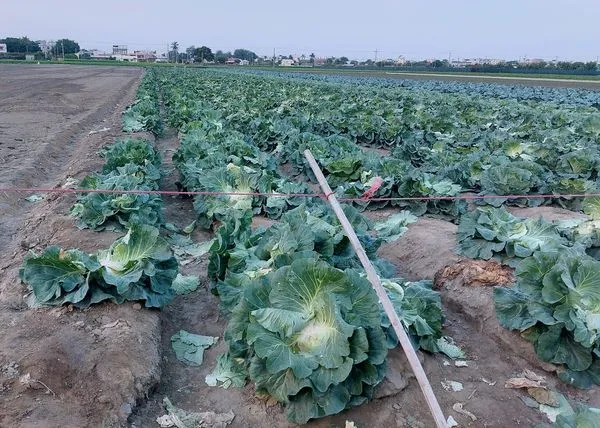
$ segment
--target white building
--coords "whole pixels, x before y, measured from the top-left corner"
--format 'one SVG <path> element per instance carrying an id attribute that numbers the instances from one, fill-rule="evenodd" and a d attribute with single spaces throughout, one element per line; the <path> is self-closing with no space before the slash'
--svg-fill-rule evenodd
<path id="1" fill-rule="evenodd" d="M 0 44 L 0 53 L 7 53 L 7 45 L 5 44 Z"/>
<path id="2" fill-rule="evenodd" d="M 117 61 L 136 62 L 138 62 L 138 56 L 134 54 L 112 54 L 114 55 L 110 55 Z"/>
<path id="3" fill-rule="evenodd" d="M 295 62 L 294 61 L 293 59 L 282 59 L 280 63 L 280 66 L 293 66 Z"/>
<path id="4" fill-rule="evenodd" d="M 90 53 L 90 58 L 93 59 L 100 59 L 107 60 L 111 58 L 111 54 L 105 53 L 107 52 L 100 51 L 96 49 L 93 49 L 89 51 Z"/>

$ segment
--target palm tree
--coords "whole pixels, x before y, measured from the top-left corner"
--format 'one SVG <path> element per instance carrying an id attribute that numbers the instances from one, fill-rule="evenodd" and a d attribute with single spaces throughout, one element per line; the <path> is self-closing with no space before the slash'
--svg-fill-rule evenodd
<path id="1" fill-rule="evenodd" d="M 171 44 L 171 48 L 174 53 L 175 63 L 177 63 L 178 53 L 178 49 L 179 45 L 177 41 L 176 41 Z"/>

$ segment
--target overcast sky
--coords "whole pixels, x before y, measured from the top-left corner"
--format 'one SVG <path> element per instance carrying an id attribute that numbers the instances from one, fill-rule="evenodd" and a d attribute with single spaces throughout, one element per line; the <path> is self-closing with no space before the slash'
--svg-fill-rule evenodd
<path id="1" fill-rule="evenodd" d="M 1 0 L 0 5 L 0 38 L 8 36 L 27 36 L 33 39 L 71 38 L 79 42 L 82 48 L 109 49 L 112 44 L 126 44 L 131 49 L 150 49 L 164 52 L 169 42 L 178 41 L 181 47 L 207 45 L 213 49 L 232 50 L 236 48 L 247 48 L 261 55 L 288 54 L 344 55 L 357 59 L 372 58 L 377 48 L 379 58 L 405 56 L 412 59 L 485 57 L 506 59 L 533 58 L 580 60 L 595 60 L 600 54 L 600 0 L 302 0 L 298 1 L 272 0 L 215 0 L 211 1 L 193 0 Z"/>

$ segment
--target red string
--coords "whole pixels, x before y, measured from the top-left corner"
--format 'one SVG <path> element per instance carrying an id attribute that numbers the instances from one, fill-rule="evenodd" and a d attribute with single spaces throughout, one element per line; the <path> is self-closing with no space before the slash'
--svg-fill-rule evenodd
<path id="1" fill-rule="evenodd" d="M 180 191 L 158 190 L 143 190 L 137 189 L 129 190 L 107 189 L 82 189 L 60 188 L 0 188 L 0 193 L 53 193 L 64 194 L 87 193 L 122 194 L 147 194 L 179 196 L 253 196 L 276 197 L 289 197 L 322 198 L 328 199 L 334 192 L 328 194 L 316 193 L 274 193 L 252 192 L 223 192 L 201 191 Z M 398 197 L 388 197 L 366 198 L 361 197 L 349 198 L 337 198 L 341 202 L 359 202 L 411 201 L 462 200 L 472 200 L 495 199 L 501 198 L 506 199 L 538 199 L 561 198 L 579 198 L 600 197 L 600 193 L 590 193 L 586 194 L 544 194 L 500 195 L 482 195 L 432 196 Z"/>

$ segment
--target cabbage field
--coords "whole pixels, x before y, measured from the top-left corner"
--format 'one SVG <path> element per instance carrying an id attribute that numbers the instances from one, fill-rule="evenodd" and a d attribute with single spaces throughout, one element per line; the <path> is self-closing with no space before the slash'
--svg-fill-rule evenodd
<path id="1" fill-rule="evenodd" d="M 397 241 L 419 217 L 439 218 L 458 225 L 456 252 L 465 259 L 495 260 L 516 269 L 516 285 L 494 287 L 493 298 L 497 320 L 504 328 L 522 333 L 541 361 L 557 365 L 556 376 L 564 383 L 582 389 L 600 386 L 600 92 L 481 84 L 394 80 L 257 71 L 181 68 L 147 70 L 136 99 L 123 113 L 123 129 L 128 132 L 150 131 L 160 138 L 166 130 L 176 129 L 179 144 L 171 155 L 181 191 L 197 192 L 192 201 L 197 218 L 185 234 L 164 220 L 162 195 L 142 192 L 162 189 L 161 157 L 149 142 L 133 138 L 119 141 L 101 151 L 105 162 L 102 171 L 88 176 L 79 187 L 115 193 L 81 193 L 71 212 L 80 228 L 122 230 L 125 235 L 108 248 L 93 255 L 52 247 L 25 260 L 20 276 L 30 287 L 38 305 L 73 304 L 82 308 L 103 301 L 144 301 L 147 307 L 163 307 L 175 297 L 178 243 L 196 227 L 212 231 L 215 239 L 205 244 L 208 260 L 206 273 L 228 324 L 223 337 L 228 349 L 206 380 L 209 384 L 230 387 L 251 384 L 258 395 L 269 396 L 284 406 L 289 420 L 300 424 L 367 403 L 385 376 L 388 351 L 399 343 L 342 228 L 326 203 L 302 152 L 308 148 L 315 156 L 372 261 L 415 347 L 451 359 L 465 358 L 465 353 L 444 330 L 445 308 L 430 278 L 409 282 L 399 277 L 396 267 L 377 253 L 383 243 Z M 510 212 L 511 207 L 536 207 L 552 205 L 582 214 L 564 221 L 521 217 Z M 556 419 L 557 427 L 600 418 L 596 410 L 583 406 Z M 255 216 L 271 219 L 267 227 L 252 227 Z M 384 218 L 370 214 L 383 210 L 392 214 Z"/>

